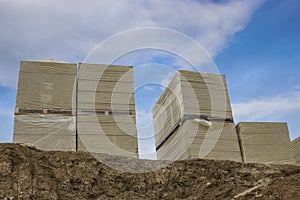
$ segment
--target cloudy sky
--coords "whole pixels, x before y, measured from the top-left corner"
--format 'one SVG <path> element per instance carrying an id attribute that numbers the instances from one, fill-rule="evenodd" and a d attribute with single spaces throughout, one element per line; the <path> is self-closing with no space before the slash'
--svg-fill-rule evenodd
<path id="1" fill-rule="evenodd" d="M 300 31 L 300 5 L 297 0 L 194 0 L 168 0 L 164 1 L 156 0 L 147 1 L 143 0 L 119 0 L 115 1 L 103 0 L 72 1 L 50 0 L 37 1 L 29 0 L 0 0 L 0 142 L 12 141 L 13 115 L 19 66 L 20 60 L 38 60 L 53 59 L 76 63 L 84 61 L 97 46 L 120 32 L 148 27 L 158 27 L 176 31 L 185 35 L 202 46 L 215 64 L 220 72 L 226 75 L 232 105 L 234 112 L 235 122 L 244 121 L 281 121 L 288 122 L 292 140 L 300 135 L 299 113 L 300 109 L 300 43 L 299 39 Z M 180 68 L 188 68 L 189 63 L 182 59 L 175 58 L 174 54 L 159 50 L 143 49 L 143 50 L 131 52 L 116 60 L 116 64 L 122 64 L 138 66 L 135 70 L 138 81 L 150 76 L 153 83 L 136 88 L 136 101 L 138 116 L 139 134 L 146 138 L 153 132 L 150 116 L 151 107 L 162 91 L 163 87 L 172 78 L 175 71 Z M 188 49 L 182 39 L 176 42 L 178 49 L 196 61 L 200 54 L 195 54 L 193 49 Z M 153 139 L 140 139 L 140 152 L 148 152 L 153 151 Z M 134 38 L 134 40 L 144 40 L 149 37 L 162 38 L 160 34 Z M 120 49 L 128 43 L 120 43 Z M 99 62 L 107 62 L 100 59 Z"/>

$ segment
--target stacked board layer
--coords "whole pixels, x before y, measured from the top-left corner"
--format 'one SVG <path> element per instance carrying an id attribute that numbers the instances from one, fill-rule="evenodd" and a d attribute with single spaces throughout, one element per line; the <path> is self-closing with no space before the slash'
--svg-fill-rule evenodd
<path id="1" fill-rule="evenodd" d="M 186 159 L 199 158 L 219 160 L 230 160 L 239 162 L 243 162 L 242 161 L 239 143 L 234 124 L 230 123 L 218 122 L 213 122 L 209 123 L 205 121 L 200 122 L 193 120 L 186 120 L 183 124 L 176 129 L 172 135 L 162 146 L 158 151 L 157 154 L 158 159 L 163 160 L 182 160 Z"/>
<path id="2" fill-rule="evenodd" d="M 242 122 L 237 125 L 237 129 L 241 144 L 244 162 L 249 163 L 262 163 L 267 164 L 271 163 L 282 164 L 295 164 L 295 159 L 294 154 L 289 136 L 288 128 L 286 123 L 256 122 Z"/>
<path id="3" fill-rule="evenodd" d="M 22 61 L 20 67 L 19 79 L 16 102 L 16 107 L 14 123 L 14 142 L 27 143 L 31 143 L 41 149 L 48 150 L 63 150 L 67 151 L 76 149 L 76 141 L 75 122 L 73 98 L 76 92 L 76 74 L 77 68 L 76 64 L 52 62 Z"/>
<path id="4" fill-rule="evenodd" d="M 233 121 L 232 112 L 225 76 L 223 75 L 206 73 L 202 73 L 183 70 L 179 70 L 180 78 L 180 82 L 183 99 L 183 103 L 182 103 L 185 115 L 193 115 L 206 117 L 209 119 L 226 119 L 229 121 Z"/>
<path id="5" fill-rule="evenodd" d="M 182 93 L 181 89 L 180 80 L 180 76 L 178 72 L 172 81 L 171 81 L 169 85 L 164 91 L 157 102 L 153 107 L 152 111 L 153 117 L 153 121 L 155 133 L 155 137 L 156 147 L 158 147 L 173 130 L 180 121 L 184 114 L 183 107 Z"/>
<path id="6" fill-rule="evenodd" d="M 115 155 L 122 155 L 126 156 L 137 157 L 137 137 L 135 113 L 133 74 L 133 68 L 128 66 L 119 66 L 81 63 L 79 66 L 78 77 L 78 119 L 77 126 L 79 143 L 78 141 L 78 150 L 87 151 L 97 153 L 107 153 Z"/>
<path id="7" fill-rule="evenodd" d="M 180 70 L 163 93 L 152 109 L 154 123 L 157 154 L 157 159 L 170 160 L 197 158 L 222 159 L 228 160 L 241 161 L 241 154 L 237 135 L 235 127 L 233 123 L 232 113 L 225 78 L 223 75 L 203 73 Z"/>
<path id="8" fill-rule="evenodd" d="M 298 138 L 292 141 L 292 145 L 295 157 L 296 163 L 296 164 L 300 164 L 300 137 L 298 137 Z"/>
<path id="9" fill-rule="evenodd" d="M 127 112 L 134 111 L 135 109 L 134 97 L 133 92 L 134 88 L 133 83 L 133 68 L 128 66 L 118 66 L 112 65 L 108 66 L 103 64 L 94 64 L 80 63 L 78 73 L 78 107 L 79 111 L 102 111 Z"/>
<path id="10" fill-rule="evenodd" d="M 39 109 L 68 110 L 72 110 L 73 106 L 73 96 L 75 93 L 74 87 L 76 86 L 75 82 L 76 78 L 76 64 L 49 62 L 25 61 L 21 61 L 19 74 L 19 78 L 16 102 L 16 108 L 23 109 L 37 110 Z"/>

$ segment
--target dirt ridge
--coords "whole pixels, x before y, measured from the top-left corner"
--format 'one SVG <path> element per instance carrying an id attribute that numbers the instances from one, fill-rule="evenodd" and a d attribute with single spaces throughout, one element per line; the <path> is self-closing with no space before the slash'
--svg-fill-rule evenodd
<path id="1" fill-rule="evenodd" d="M 31 146 L 3 143 L 0 147 L 1 154 L 0 159 L 0 199 L 300 199 L 300 166 L 278 165 L 246 164 L 229 161 L 202 160 L 200 159 L 174 162 L 161 169 L 146 173 L 135 173 L 121 172 L 111 168 L 100 162 L 87 152 L 80 152 L 42 151 Z M 106 155 L 101 155 L 104 159 L 122 164 L 141 171 L 160 165 L 157 161 L 138 160 Z"/>

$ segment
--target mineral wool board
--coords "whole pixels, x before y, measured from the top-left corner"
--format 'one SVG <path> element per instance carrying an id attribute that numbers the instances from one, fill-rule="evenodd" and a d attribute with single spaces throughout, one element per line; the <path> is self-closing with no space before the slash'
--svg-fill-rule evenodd
<path id="1" fill-rule="evenodd" d="M 237 135 L 234 124 L 232 123 L 215 122 L 211 123 L 201 122 L 193 120 L 185 120 L 173 133 L 170 138 L 163 143 L 157 152 L 157 158 L 161 160 L 177 160 L 197 158 L 201 158 L 219 160 L 231 160 L 235 161 L 242 162 L 240 148 Z"/>
<path id="2" fill-rule="evenodd" d="M 77 66 L 76 64 L 53 62 L 25 61 L 21 61 L 20 68 L 18 85 L 16 103 L 16 108 L 33 110 L 36 109 L 69 110 L 74 110 L 75 99 L 76 89 L 76 70 Z"/>
<path id="3" fill-rule="evenodd" d="M 92 64 L 82 63 L 79 64 L 78 77 L 78 108 L 80 111 L 97 110 L 122 111 L 135 111 L 134 95 L 133 74 L 133 68 L 129 66 L 122 66 L 99 64 Z"/>
<path id="4" fill-rule="evenodd" d="M 295 164 L 295 159 L 292 147 L 291 141 L 290 141 L 288 128 L 286 123 L 259 122 L 241 122 L 237 125 L 237 129 L 241 144 L 243 157 L 246 163 L 263 163 L 267 164 L 271 163 L 278 164 Z"/>
<path id="5" fill-rule="evenodd" d="M 79 137 L 78 148 L 79 151 L 87 151 L 93 153 L 104 153 L 112 155 L 116 155 L 129 157 L 138 158 L 137 150 L 137 138 L 132 136 L 121 136 L 119 135 L 109 136 L 98 134 L 93 135 L 89 134 L 90 135 L 80 135 Z"/>
<path id="6" fill-rule="evenodd" d="M 21 61 L 20 68 L 18 85 L 16 103 L 16 113 L 14 117 L 14 132 L 13 141 L 20 143 L 30 143 L 43 150 L 58 150 L 69 151 L 76 150 L 75 116 L 71 116 L 75 109 L 76 81 L 77 65 L 75 64 L 47 61 Z M 68 115 L 61 114 L 62 112 L 58 112 L 59 114 L 51 114 L 50 110 L 59 111 L 68 111 Z"/>
<path id="7" fill-rule="evenodd" d="M 298 138 L 292 141 L 292 146 L 293 148 L 296 161 L 296 164 L 300 164 L 300 137 L 298 137 Z"/>
<path id="8" fill-rule="evenodd" d="M 137 139 L 136 120 L 134 115 L 135 111 L 133 76 L 133 68 L 129 66 L 123 66 L 81 63 L 79 66 L 78 75 L 78 116 L 77 120 L 78 140 L 78 150 L 87 151 L 95 153 L 106 153 L 114 155 L 120 155 L 124 156 L 137 157 Z M 98 111 L 103 111 L 102 113 Z"/>
<path id="9" fill-rule="evenodd" d="M 183 116 L 183 105 L 181 86 L 180 88 L 179 74 L 177 73 L 166 89 L 165 89 L 160 97 L 153 107 L 152 110 L 153 117 L 153 121 L 155 133 L 156 146 L 159 146 L 161 143 L 167 136 L 174 127 L 180 120 Z"/>
<path id="10" fill-rule="evenodd" d="M 78 117 L 78 146 L 78 150 L 83 151 L 88 151 L 94 153 L 105 153 L 113 155 L 117 155 L 133 157 L 138 158 L 138 147 L 136 126 L 136 122 L 135 117 L 128 115 L 108 115 L 110 116 L 91 114 L 79 114 Z"/>
<path id="11" fill-rule="evenodd" d="M 184 70 L 180 70 L 175 76 L 153 107 L 152 111 L 154 124 L 156 145 L 157 148 L 168 136 L 179 122 L 184 118 L 198 118 L 203 117 L 210 118 L 233 121 L 232 112 L 227 88 L 225 76 L 217 74 L 194 72 Z"/>
<path id="12" fill-rule="evenodd" d="M 224 75 L 216 74 L 205 73 L 193 72 L 185 70 L 180 70 L 180 81 L 183 99 L 184 114 L 197 114 L 212 117 L 226 119 L 224 118 L 232 119 L 232 112 L 228 93 L 225 76 Z"/>

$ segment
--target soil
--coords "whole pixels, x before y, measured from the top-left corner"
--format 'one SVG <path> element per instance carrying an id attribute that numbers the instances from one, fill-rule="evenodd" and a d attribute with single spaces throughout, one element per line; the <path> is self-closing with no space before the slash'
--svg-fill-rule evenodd
<path id="1" fill-rule="evenodd" d="M 87 152 L 75 152 L 43 151 L 30 146 L 18 144 L 6 144 L 0 144 L 0 199 L 106 199 L 220 199 L 300 199 L 300 166 L 278 165 L 246 164 L 229 161 L 201 160 L 201 159 L 174 162 L 161 169 L 146 173 L 131 173 L 118 171 L 100 162 Z M 140 172 L 162 164 L 157 161 L 138 160 L 106 155 L 100 155 L 103 159 L 125 165 Z"/>

